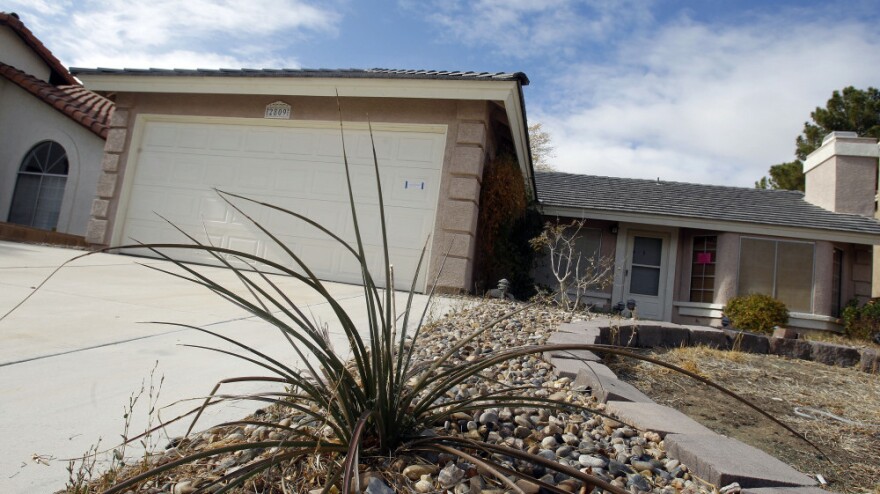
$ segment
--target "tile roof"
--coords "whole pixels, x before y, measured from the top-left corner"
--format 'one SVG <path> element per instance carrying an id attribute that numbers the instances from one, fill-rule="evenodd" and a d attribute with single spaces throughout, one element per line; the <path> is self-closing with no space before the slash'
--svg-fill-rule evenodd
<path id="1" fill-rule="evenodd" d="M 880 221 L 859 215 L 832 212 L 807 202 L 800 191 L 773 190 L 636 179 L 571 174 L 558 172 L 535 172 L 538 199 L 542 205 L 614 212 L 626 212 L 648 215 L 667 216 L 790 227 L 873 234 L 880 234 Z"/>
<path id="2" fill-rule="evenodd" d="M 61 63 L 25 25 L 18 17 L 17 14 L 12 13 L 0 12 L 0 26 L 6 26 L 14 32 L 39 56 L 40 56 L 51 69 L 53 77 L 50 77 L 50 81 L 54 84 L 62 84 L 75 85 L 79 83 Z"/>
<path id="3" fill-rule="evenodd" d="M 55 86 L 6 64 L 0 63 L 0 75 L 25 90 L 105 140 L 109 129 L 109 121 L 115 106 L 111 101 L 78 85 L 67 85 Z"/>
<path id="4" fill-rule="evenodd" d="M 410 79 L 457 80 L 516 81 L 524 85 L 529 85 L 529 78 L 523 73 L 452 71 L 422 70 L 403 70 L 375 68 L 371 69 L 212 69 L 137 69 L 85 68 L 73 67 L 69 70 L 76 75 L 129 75 L 152 76 L 185 76 L 208 77 L 275 77 L 330 78 Z"/>

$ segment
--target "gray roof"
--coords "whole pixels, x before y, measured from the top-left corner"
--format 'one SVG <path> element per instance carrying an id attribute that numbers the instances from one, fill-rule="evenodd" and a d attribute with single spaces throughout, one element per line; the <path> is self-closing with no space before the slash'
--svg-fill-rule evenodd
<path id="1" fill-rule="evenodd" d="M 522 72 L 507 73 L 503 72 L 444 71 L 432 70 L 406 70 L 374 68 L 370 69 L 198 69 L 160 69 L 156 68 L 142 69 L 126 68 L 122 69 L 102 68 L 88 68 L 72 67 L 69 72 L 75 75 L 122 75 L 155 76 L 224 77 L 287 77 L 310 78 L 348 78 L 462 80 L 493 81 L 515 81 L 525 85 L 529 84 L 529 78 Z"/>
<path id="2" fill-rule="evenodd" d="M 538 198 L 542 205 L 614 212 L 624 212 L 648 215 L 667 216 L 824 230 L 876 234 L 880 234 L 880 221 L 859 215 L 832 212 L 807 202 L 800 191 L 773 190 L 636 179 L 581 175 L 556 172 L 536 172 L 535 176 Z"/>

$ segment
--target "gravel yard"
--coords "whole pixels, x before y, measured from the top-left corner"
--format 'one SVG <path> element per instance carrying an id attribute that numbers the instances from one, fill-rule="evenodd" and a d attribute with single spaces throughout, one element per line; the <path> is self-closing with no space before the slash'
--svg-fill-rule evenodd
<path id="1" fill-rule="evenodd" d="M 837 492 L 880 492 L 880 375 L 872 375 L 849 368 L 839 368 L 802 360 L 791 360 L 775 356 L 720 351 L 697 347 L 651 352 L 652 355 L 700 374 L 751 400 L 818 444 L 831 461 L 822 460 L 816 452 L 784 430 L 717 391 L 678 374 L 645 363 L 614 359 L 611 365 L 620 378 L 630 382 L 657 402 L 680 410 L 711 429 L 761 449 L 809 475 L 820 474 L 829 484 L 824 488 Z"/>
<path id="2" fill-rule="evenodd" d="M 710 488 L 691 478 L 686 466 L 667 456 L 661 447 L 659 435 L 637 431 L 617 422 L 588 412 L 553 412 L 514 407 L 487 407 L 472 413 L 458 413 L 445 419 L 432 430 L 422 433 L 462 437 L 516 448 L 600 477 L 630 492 L 687 493 L 712 492 Z M 361 458 L 363 481 L 368 484 L 373 476 L 400 492 L 502 493 L 509 489 L 476 465 L 447 454 L 420 456 L 405 455 L 379 458 Z M 550 365 L 539 357 L 529 356 L 506 362 L 486 371 L 484 380 L 462 383 L 441 399 L 442 403 L 486 394 L 503 387 L 523 387 L 528 394 L 596 408 L 596 403 L 584 393 L 571 390 L 569 378 L 558 378 Z M 501 323 L 459 351 L 453 363 L 483 358 L 495 352 L 523 345 L 540 344 L 564 319 L 564 314 L 552 308 L 534 306 Z M 431 360 L 478 327 L 520 306 L 511 302 L 481 301 L 475 304 L 463 301 L 462 308 L 453 311 L 428 327 L 419 339 L 416 356 L 421 361 Z M 212 480 L 275 454 L 274 447 L 261 453 L 229 454 L 206 458 L 142 484 L 134 492 L 190 492 Z M 239 442 L 282 438 L 284 432 L 257 424 L 225 427 L 198 433 L 149 459 L 151 465 L 164 464 L 185 454 Z M 324 478 L 320 461 L 299 461 L 274 468 L 249 482 L 244 492 L 307 492 L 320 486 Z M 496 453 L 493 459 L 507 468 L 528 473 L 563 492 L 578 492 L 580 484 L 567 476 Z M 296 427 L 302 418 L 274 406 L 259 410 L 250 420 Z M 511 477 L 525 493 L 538 493 L 539 485 Z"/>

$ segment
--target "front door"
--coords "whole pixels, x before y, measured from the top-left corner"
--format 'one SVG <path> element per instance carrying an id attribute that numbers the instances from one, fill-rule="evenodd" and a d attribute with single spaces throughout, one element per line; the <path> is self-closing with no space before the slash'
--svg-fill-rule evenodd
<path id="1" fill-rule="evenodd" d="M 642 319 L 660 320 L 664 319 L 666 276 L 667 267 L 665 262 L 667 246 L 669 242 L 669 235 L 646 233 L 629 233 L 628 238 L 628 244 L 625 274 L 625 300 L 633 299 L 636 303 L 636 315 Z"/>

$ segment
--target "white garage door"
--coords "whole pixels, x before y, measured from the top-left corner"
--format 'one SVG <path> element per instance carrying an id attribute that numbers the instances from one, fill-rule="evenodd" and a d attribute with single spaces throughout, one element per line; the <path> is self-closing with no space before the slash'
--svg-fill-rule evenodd
<path id="1" fill-rule="evenodd" d="M 338 125 L 285 126 L 252 124 L 194 123 L 149 121 L 145 124 L 139 153 L 129 189 L 122 234 L 116 243 L 127 243 L 133 240 L 149 243 L 181 242 L 184 238 L 157 215 L 163 216 L 201 241 L 208 239 L 215 245 L 259 255 L 293 267 L 293 261 L 246 219 L 220 200 L 213 188 L 237 193 L 304 214 L 349 241 L 355 240 L 342 159 L 341 141 Z M 446 133 L 384 130 L 380 127 L 374 135 L 386 208 L 391 259 L 397 288 L 408 288 L 415 273 L 421 249 L 433 229 Z M 242 209 L 285 242 L 321 279 L 359 283 L 362 279 L 357 262 L 343 247 L 313 227 L 286 214 L 238 201 Z M 346 142 L 360 226 L 373 276 L 384 280 L 376 183 L 368 131 L 346 129 Z M 174 256 L 189 261 L 217 264 L 208 254 L 179 251 Z M 421 274 L 417 288 L 423 291 L 425 274 Z"/>

